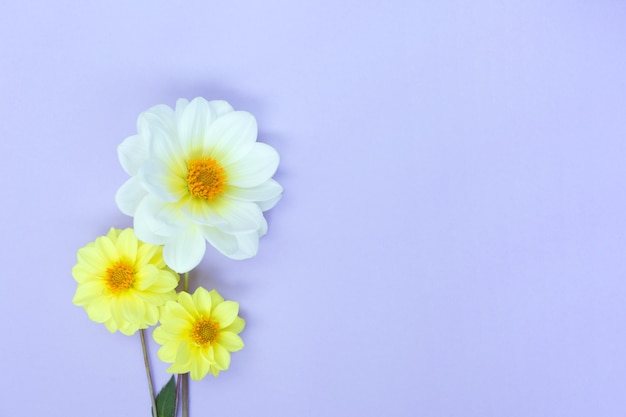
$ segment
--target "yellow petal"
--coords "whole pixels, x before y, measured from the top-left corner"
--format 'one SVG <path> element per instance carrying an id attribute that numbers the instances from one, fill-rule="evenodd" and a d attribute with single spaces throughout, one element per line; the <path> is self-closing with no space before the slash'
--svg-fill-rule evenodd
<path id="1" fill-rule="evenodd" d="M 106 298 L 99 298 L 84 307 L 91 320 L 99 323 L 103 323 L 111 318 L 111 312 L 110 305 Z"/>
<path id="2" fill-rule="evenodd" d="M 193 300 L 199 313 L 205 317 L 211 317 L 211 312 L 212 302 L 211 297 L 209 293 L 205 288 L 199 287 L 194 293 L 192 297 Z"/>
<path id="3" fill-rule="evenodd" d="M 78 264 L 90 268 L 95 269 L 95 271 L 100 271 L 104 272 L 109 265 L 109 263 L 105 257 L 94 247 L 84 247 L 79 249 L 77 253 Z"/>
<path id="4" fill-rule="evenodd" d="M 137 249 L 138 241 L 134 233 L 133 229 L 124 229 L 119 235 L 115 244 L 116 249 L 118 254 L 122 254 L 124 258 L 128 261 L 130 265 L 135 265 Z"/>
<path id="5" fill-rule="evenodd" d="M 101 282 L 95 281 L 89 281 L 78 285 L 76 292 L 73 299 L 73 303 L 80 306 L 84 305 L 88 303 L 102 294 L 104 290 L 104 287 Z"/>
<path id="6" fill-rule="evenodd" d="M 111 240 L 105 237 L 101 236 L 96 239 L 95 244 L 95 248 L 99 253 L 101 255 L 106 259 L 109 264 L 115 262 L 119 260 L 119 255 L 115 246 Z"/>
<path id="7" fill-rule="evenodd" d="M 211 365 L 209 370 L 212 375 L 216 377 L 219 375 L 220 369 L 216 366 L 215 365 Z"/>
<path id="8" fill-rule="evenodd" d="M 224 301 L 224 298 L 214 289 L 209 292 L 209 293 L 211 297 L 212 304 L 212 308 L 215 308 L 216 306 Z"/>
<path id="9" fill-rule="evenodd" d="M 178 346 L 175 362 L 186 368 L 189 368 L 192 357 L 192 346 L 186 341 L 181 341 Z"/>
<path id="10" fill-rule="evenodd" d="M 180 292 L 178 298 L 178 303 L 195 319 L 199 318 L 199 313 L 192 299 L 191 295 L 185 292 Z"/>
<path id="11" fill-rule="evenodd" d="M 109 332 L 113 333 L 118 330 L 118 327 L 116 322 L 111 317 L 110 319 L 104 322 L 105 327 L 109 330 Z"/>
<path id="12" fill-rule="evenodd" d="M 228 326 L 224 327 L 221 331 L 226 331 L 231 332 L 237 334 L 241 332 L 244 329 L 245 325 L 245 320 L 240 317 L 236 317 L 234 321 Z"/>
<path id="13" fill-rule="evenodd" d="M 121 315 L 123 319 L 132 323 L 137 323 L 141 322 L 144 318 L 145 311 L 145 307 L 144 302 L 140 299 L 130 294 L 119 298 L 118 307 L 121 311 Z"/>
<path id="14" fill-rule="evenodd" d="M 170 320 L 175 318 L 186 321 L 192 324 L 195 320 L 195 317 L 191 315 L 191 313 L 187 310 L 180 304 L 175 302 L 168 302 L 165 307 L 163 313 L 164 316 L 162 320 Z"/>
<path id="15" fill-rule="evenodd" d="M 230 354 L 224 347 L 219 344 L 213 345 L 215 358 L 215 363 L 223 370 L 227 370 L 230 364 Z"/>
<path id="16" fill-rule="evenodd" d="M 161 360 L 165 362 L 170 363 L 174 362 L 176 358 L 177 348 L 177 343 L 165 343 L 159 348 L 158 352 L 158 356 Z M 157 340 L 156 333 L 156 329 L 153 334 L 153 335 L 157 343 L 161 343 Z"/>
<path id="17" fill-rule="evenodd" d="M 146 264 L 139 267 L 136 274 L 134 283 L 134 287 L 139 291 L 143 291 L 151 287 L 152 285 L 157 279 L 159 275 L 159 269 L 155 266 L 150 264 Z"/>
<path id="18" fill-rule="evenodd" d="M 82 263 L 77 263 L 72 269 L 72 274 L 75 280 L 79 283 L 85 282 L 85 281 L 101 279 L 104 275 L 105 269 L 106 268 L 98 269 L 88 264 Z"/>
<path id="19" fill-rule="evenodd" d="M 201 355 L 197 355 L 199 356 L 194 357 L 191 363 L 190 372 L 191 379 L 196 380 L 200 380 L 204 378 L 209 371 L 210 363 L 204 359 Z"/>
<path id="20" fill-rule="evenodd" d="M 218 322 L 220 328 L 226 327 L 233 323 L 233 322 L 237 316 L 239 308 L 239 303 L 232 301 L 224 301 L 218 305 L 214 308 L 212 314 L 212 318 Z"/>
<path id="21" fill-rule="evenodd" d="M 241 350 L 244 346 L 243 340 L 237 334 L 230 332 L 226 332 L 222 331 L 220 334 L 219 341 L 218 343 L 222 346 L 228 351 L 233 352 Z"/>

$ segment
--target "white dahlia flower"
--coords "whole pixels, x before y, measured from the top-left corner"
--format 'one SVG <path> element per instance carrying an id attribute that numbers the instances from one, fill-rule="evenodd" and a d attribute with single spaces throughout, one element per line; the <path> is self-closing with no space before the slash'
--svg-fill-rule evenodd
<path id="1" fill-rule="evenodd" d="M 226 101 L 208 101 L 199 97 L 190 102 L 184 99 L 177 101 L 175 110 L 165 105 L 158 105 L 142 113 L 138 119 L 138 133 L 127 138 L 118 148 L 121 165 L 131 177 L 121 186 L 116 195 L 116 202 L 121 211 L 133 217 L 135 233 L 142 241 L 163 246 L 163 256 L 168 266 L 180 273 L 187 272 L 199 264 L 205 254 L 207 241 L 223 254 L 234 259 L 245 259 L 257 254 L 259 237 L 267 232 L 267 224 L 262 212 L 274 206 L 281 197 L 282 187 L 272 179 L 279 162 L 279 155 L 272 147 L 256 141 L 257 127 L 255 118 L 249 112 L 235 111 Z"/>

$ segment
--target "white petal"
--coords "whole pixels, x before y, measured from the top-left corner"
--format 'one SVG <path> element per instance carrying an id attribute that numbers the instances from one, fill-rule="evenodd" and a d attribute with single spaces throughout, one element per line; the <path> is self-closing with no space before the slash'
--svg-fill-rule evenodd
<path id="1" fill-rule="evenodd" d="M 143 187 L 140 178 L 136 176 L 133 176 L 124 183 L 118 190 L 115 196 L 115 200 L 120 210 L 125 214 L 133 217 L 140 202 L 147 194 L 146 190 Z"/>
<path id="2" fill-rule="evenodd" d="M 257 138 L 257 124 L 255 119 L 250 113 L 242 111 L 234 111 L 225 114 L 215 120 L 207 132 L 207 140 L 214 145 L 212 148 L 212 155 L 225 165 L 236 161 L 249 153 Z"/>
<path id="3" fill-rule="evenodd" d="M 184 214 L 180 212 L 174 204 L 163 202 L 148 194 L 141 202 L 137 208 L 134 219 L 134 226 L 137 237 L 142 241 L 158 245 L 166 243 L 170 237 L 177 235 L 184 231 L 191 224 Z"/>
<path id="4" fill-rule="evenodd" d="M 174 112 L 168 105 L 157 105 L 141 113 L 137 122 L 137 129 L 140 134 L 148 134 L 155 129 L 161 130 L 171 135 L 175 130 L 175 123 Z"/>
<path id="5" fill-rule="evenodd" d="M 207 241 L 221 253 L 230 258 L 231 256 L 239 251 L 239 244 L 236 237 L 234 235 L 223 232 L 214 227 L 206 226 L 201 226 L 200 229 Z"/>
<path id="6" fill-rule="evenodd" d="M 260 233 L 259 231 L 255 231 L 233 234 L 224 232 L 217 229 L 205 226 L 201 228 L 202 232 L 211 245 L 215 247 L 222 254 L 232 259 L 240 260 L 250 258 L 256 255 L 258 251 L 258 244 Z"/>
<path id="7" fill-rule="evenodd" d="M 263 218 L 263 223 L 261 226 L 257 231 L 258 235 L 258 237 L 262 237 L 263 236 L 267 233 L 268 227 L 267 222 L 265 218 Z"/>
<path id="8" fill-rule="evenodd" d="M 256 255 L 258 251 L 259 243 L 259 232 L 250 232 L 248 233 L 238 234 L 236 235 L 239 247 L 238 251 L 233 254 L 230 258 L 237 259 L 245 259 L 250 258 Z"/>
<path id="9" fill-rule="evenodd" d="M 138 171 L 148 157 L 148 143 L 146 138 L 141 135 L 134 135 L 125 139 L 118 147 L 118 156 L 123 169 L 130 175 L 136 175 Z"/>
<path id="10" fill-rule="evenodd" d="M 206 250 L 206 243 L 203 236 L 194 224 L 184 232 L 168 240 L 163 249 L 163 257 L 168 266 L 178 273 L 182 273 L 187 272 L 194 268 L 201 262 Z"/>
<path id="11" fill-rule="evenodd" d="M 157 159 L 149 159 L 145 164 L 140 174 L 144 186 L 148 192 L 157 198 L 163 201 L 172 203 L 177 202 L 186 194 L 187 185 L 186 181 L 171 170 L 168 166 Z"/>
<path id="12" fill-rule="evenodd" d="M 150 221 L 144 216 L 139 216 L 135 215 L 133 222 L 134 229 L 137 236 L 141 241 L 155 245 L 163 245 L 167 240 L 166 236 L 159 235 L 155 233 L 150 226 Z"/>
<path id="13" fill-rule="evenodd" d="M 185 108 L 177 122 L 178 137 L 187 153 L 186 154 L 187 157 L 199 157 L 204 153 L 206 142 L 206 134 L 209 128 L 215 119 L 213 111 L 206 100 L 198 96 L 188 104 Z"/>
<path id="14" fill-rule="evenodd" d="M 202 225 L 215 226 L 226 224 L 226 220 L 215 212 L 211 204 L 198 198 L 191 197 L 186 200 L 185 204 L 181 207 L 181 211 L 185 213 L 188 217 L 191 220 Z"/>
<path id="15" fill-rule="evenodd" d="M 208 102 L 209 105 L 216 117 L 218 117 L 230 112 L 234 111 L 233 107 L 227 102 L 223 100 L 213 100 Z"/>
<path id="16" fill-rule="evenodd" d="M 243 158 L 232 164 L 223 166 L 228 176 L 228 183 L 234 186 L 242 188 L 247 188 L 254 187 L 261 184 L 271 178 L 275 173 L 279 163 L 279 156 L 275 149 L 268 145 L 263 143 L 255 143 L 250 152 Z"/>
<path id="17" fill-rule="evenodd" d="M 230 187 L 225 191 L 224 195 L 232 199 L 244 201 L 252 201 L 256 202 L 273 200 L 280 196 L 283 190 L 282 186 L 272 179 L 271 179 L 254 187 L 246 188 Z"/>
<path id="18" fill-rule="evenodd" d="M 173 172 L 182 177 L 186 176 L 187 167 L 182 145 L 178 139 L 176 132 L 167 132 L 161 129 L 155 129 L 157 128 L 151 130 L 151 138 L 149 147 L 150 157 L 152 158 L 156 158 L 168 167 Z"/>
<path id="19" fill-rule="evenodd" d="M 256 203 L 250 202 L 226 200 L 216 208 L 216 213 L 226 221 L 224 225 L 215 225 L 225 232 L 233 232 L 257 230 L 262 225 L 263 219 L 263 215 L 261 210 Z"/>
<path id="20" fill-rule="evenodd" d="M 282 194 L 275 197 L 275 198 L 264 201 L 257 201 L 257 204 L 262 211 L 266 211 L 274 207 L 280 200 L 282 196 Z"/>
<path id="21" fill-rule="evenodd" d="M 185 109 L 189 103 L 188 99 L 180 98 L 176 101 L 175 112 L 175 116 L 176 124 L 180 123 L 180 120 Z"/>

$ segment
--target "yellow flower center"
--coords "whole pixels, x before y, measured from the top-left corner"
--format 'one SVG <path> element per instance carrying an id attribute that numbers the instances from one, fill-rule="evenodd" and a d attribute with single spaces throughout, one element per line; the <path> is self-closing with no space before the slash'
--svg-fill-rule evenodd
<path id="1" fill-rule="evenodd" d="M 224 169 L 212 158 L 203 158 L 189 161 L 188 166 L 187 182 L 189 190 L 192 195 L 203 199 L 207 201 L 212 201 L 224 192 L 226 184 L 226 174 Z"/>
<path id="2" fill-rule="evenodd" d="M 219 335 L 219 327 L 217 323 L 209 319 L 203 317 L 195 323 L 192 329 L 191 333 L 191 337 L 198 345 L 205 346 L 212 343 L 216 340 Z"/>
<path id="3" fill-rule="evenodd" d="M 135 280 L 135 269 L 123 261 L 118 261 L 111 267 L 106 269 L 106 282 L 110 290 L 115 294 L 132 288 Z"/>

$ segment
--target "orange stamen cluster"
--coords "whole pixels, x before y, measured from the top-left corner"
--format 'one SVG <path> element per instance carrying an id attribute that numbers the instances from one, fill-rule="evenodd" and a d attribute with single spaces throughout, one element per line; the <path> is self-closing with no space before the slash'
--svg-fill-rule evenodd
<path id="1" fill-rule="evenodd" d="M 134 268 L 123 261 L 118 261 L 111 267 L 106 269 L 106 282 L 110 290 L 115 294 L 128 290 L 133 286 L 135 279 L 135 272 Z"/>
<path id="2" fill-rule="evenodd" d="M 224 169 L 212 158 L 204 158 L 189 161 L 188 166 L 187 182 L 189 190 L 192 195 L 208 201 L 213 201 L 224 192 L 226 185 L 226 174 Z"/>
<path id="3" fill-rule="evenodd" d="M 191 332 L 191 338 L 199 345 L 204 346 L 208 345 L 212 343 L 216 340 L 219 335 L 219 327 L 217 323 L 204 317 L 195 322 Z"/>

